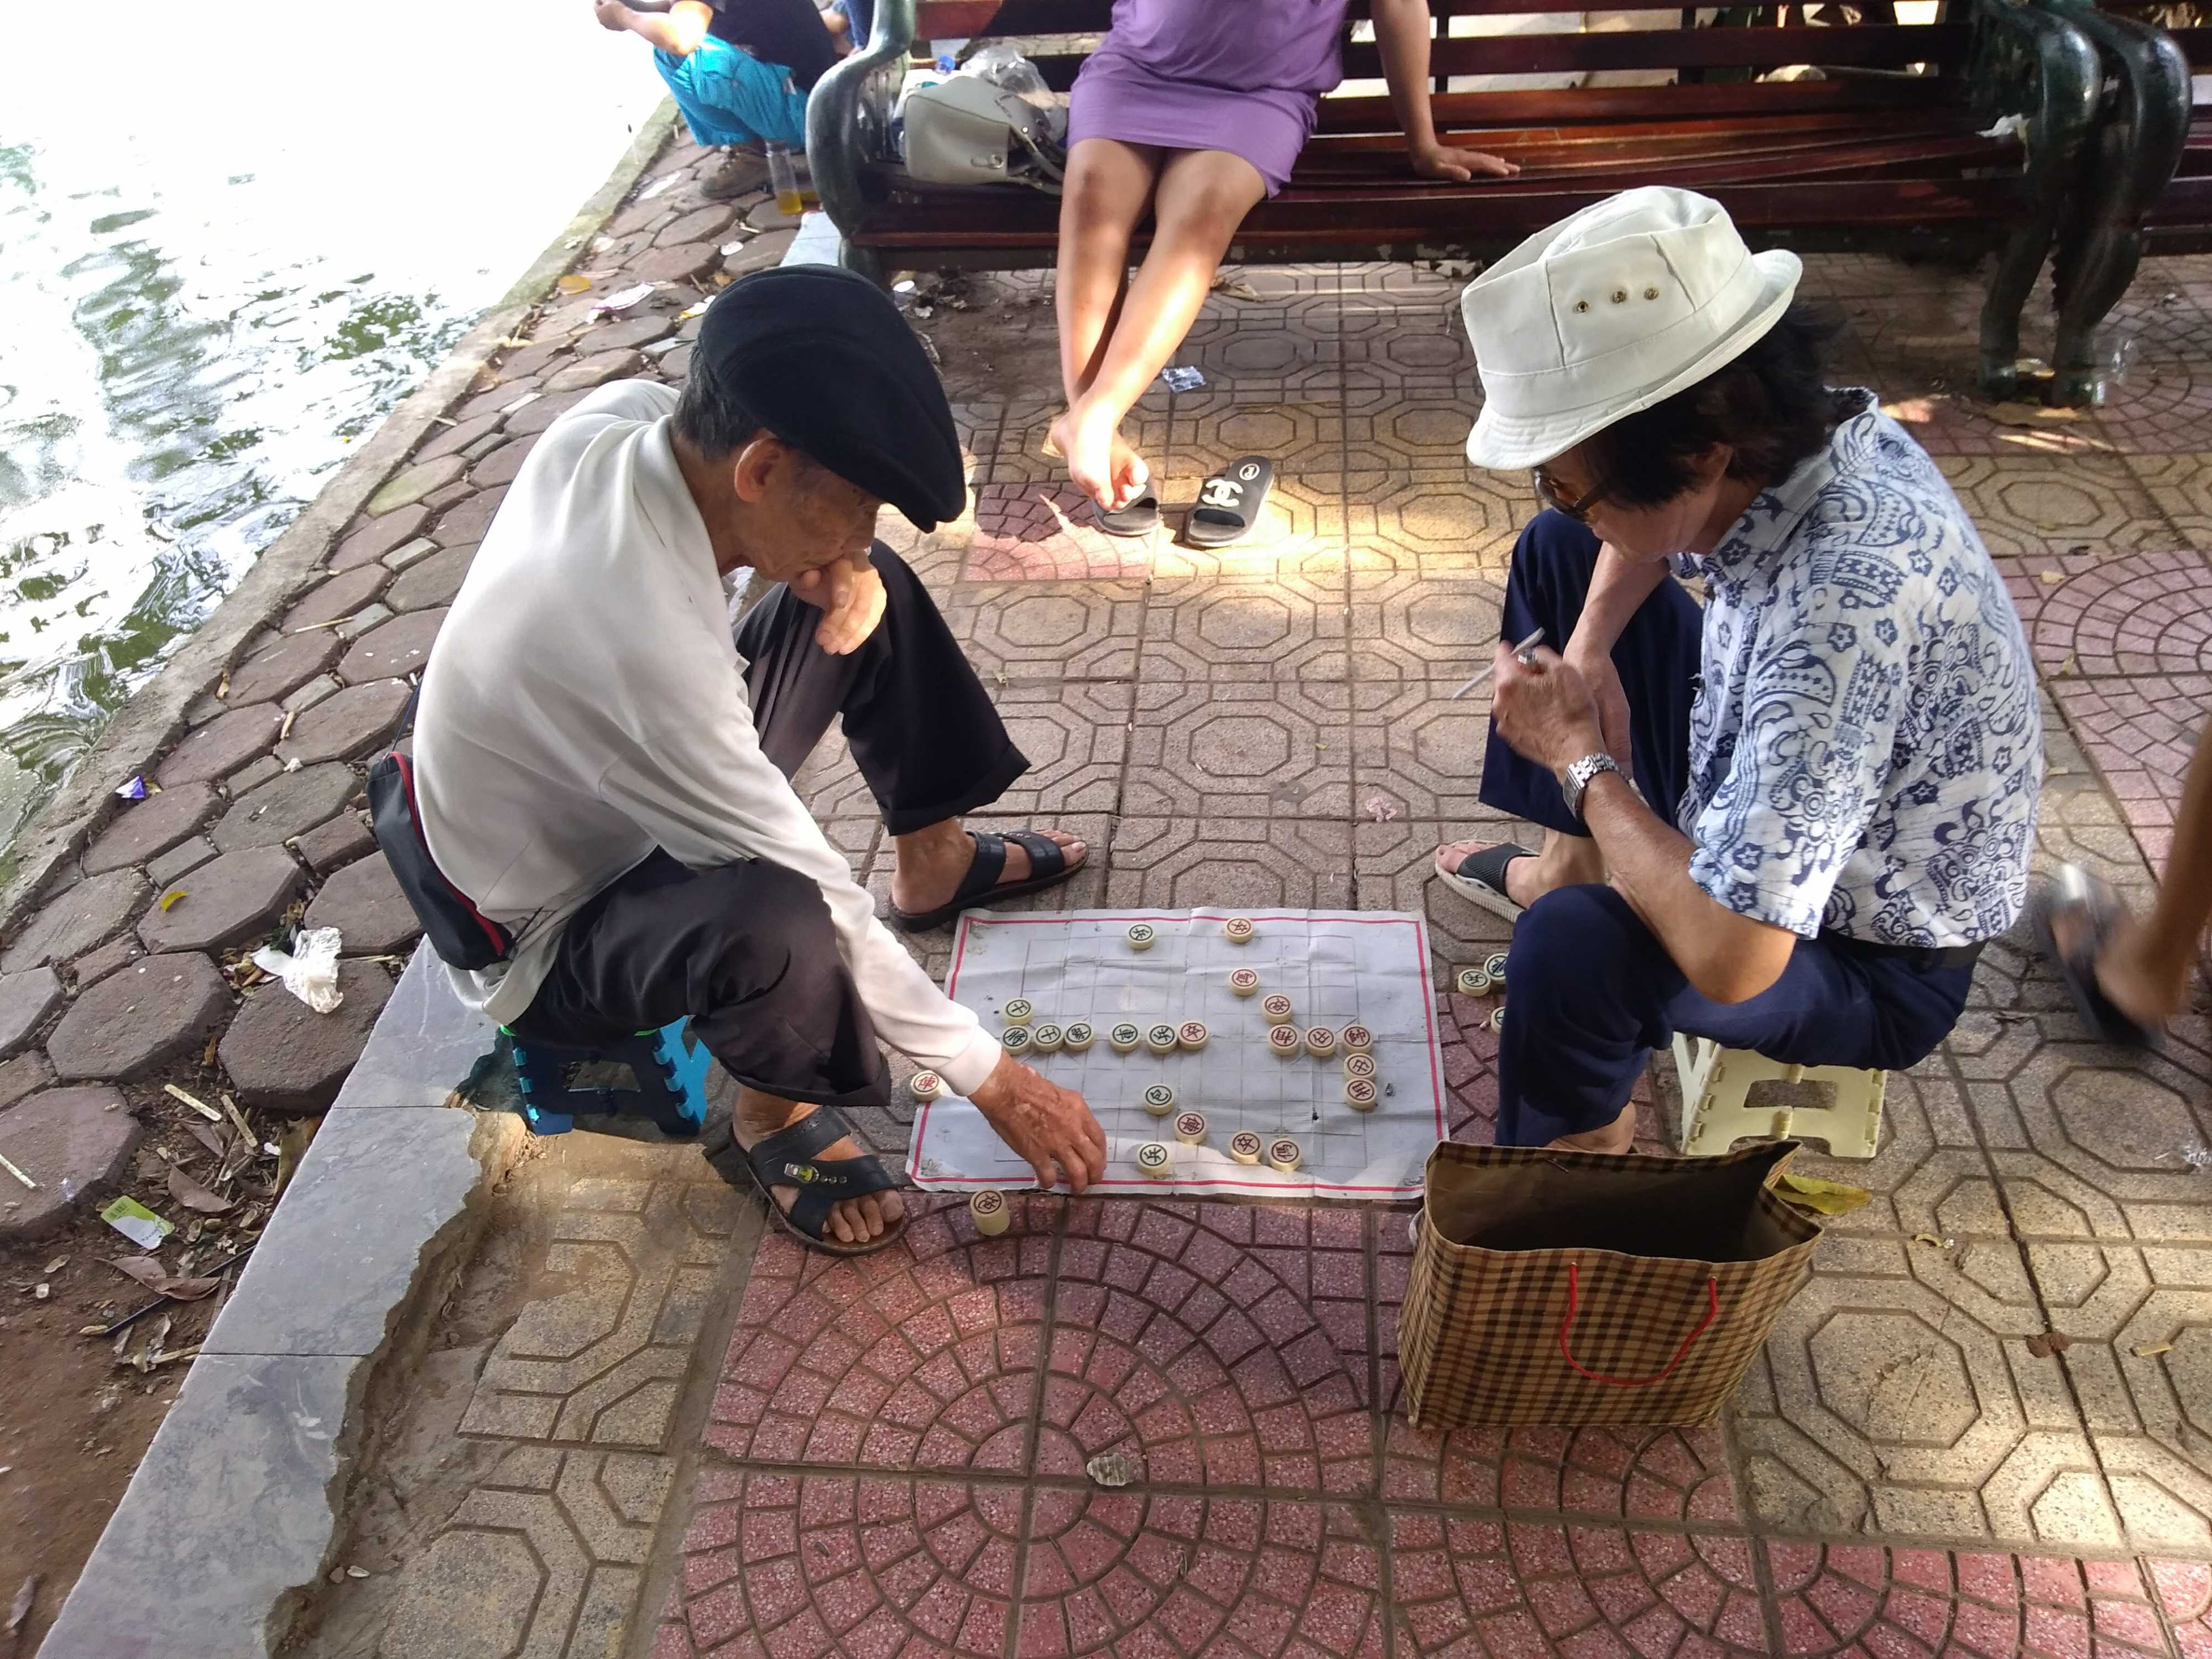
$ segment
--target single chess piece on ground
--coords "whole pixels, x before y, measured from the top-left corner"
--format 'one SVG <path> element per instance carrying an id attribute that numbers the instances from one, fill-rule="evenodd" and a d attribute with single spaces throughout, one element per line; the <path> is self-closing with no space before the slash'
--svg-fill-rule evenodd
<path id="1" fill-rule="evenodd" d="M 1376 1075 L 1377 1069 L 1376 1061 L 1371 1054 L 1362 1053 L 1346 1054 L 1344 1060 L 1344 1069 L 1346 1079 L 1373 1080 Z"/>
<path id="2" fill-rule="evenodd" d="M 1224 923 L 1224 933 L 1231 944 L 1241 945 L 1250 942 L 1255 933 L 1255 924 L 1249 917 L 1232 916 Z"/>
<path id="3" fill-rule="evenodd" d="M 1016 998 L 1008 1000 L 1001 1009 L 1002 1018 L 1009 1025 L 1026 1025 L 1031 1021 L 1034 1012 L 1034 1006 L 1029 999 Z"/>
<path id="4" fill-rule="evenodd" d="M 1207 1132 L 1207 1120 L 1201 1112 L 1186 1111 L 1179 1114 L 1175 1121 L 1175 1132 L 1177 1140 L 1183 1144 L 1195 1146 L 1204 1143 Z"/>
<path id="5" fill-rule="evenodd" d="M 1293 1173 L 1299 1168 L 1303 1160 L 1302 1149 L 1295 1139 L 1283 1137 L 1273 1140 L 1267 1147 L 1267 1158 L 1269 1165 L 1282 1173 Z"/>
<path id="6" fill-rule="evenodd" d="M 1008 1028 L 1002 1035 L 1002 1045 L 1006 1052 L 1018 1058 L 1032 1052 L 1033 1035 L 1027 1026 L 1016 1025 Z"/>
<path id="7" fill-rule="evenodd" d="M 1176 1052 L 1179 1042 L 1176 1026 L 1161 1022 L 1150 1027 L 1146 1035 L 1146 1045 L 1153 1054 L 1164 1055 Z"/>
<path id="8" fill-rule="evenodd" d="M 1126 935 L 1129 948 L 1133 951 L 1141 952 L 1151 949 L 1157 939 L 1157 931 L 1151 923 L 1139 922 L 1130 926 Z"/>
<path id="9" fill-rule="evenodd" d="M 1271 1027 L 1267 1042 L 1272 1052 L 1280 1058 L 1296 1057 L 1304 1051 L 1301 1036 L 1295 1027 L 1286 1024 Z"/>
<path id="10" fill-rule="evenodd" d="M 939 1099 L 944 1092 L 944 1085 L 939 1074 L 933 1071 L 924 1070 L 915 1073 L 910 1081 L 909 1087 L 915 1099 L 918 1102 L 931 1102 Z"/>
<path id="11" fill-rule="evenodd" d="M 1506 985 L 1508 957 L 1506 952 L 1498 952 L 1492 955 L 1486 963 L 1485 969 L 1492 979 L 1494 988 L 1502 991 Z"/>
<path id="12" fill-rule="evenodd" d="M 1315 1026 L 1305 1031 L 1304 1042 L 1306 1051 L 1314 1057 L 1324 1059 L 1334 1056 L 1339 1048 L 1339 1036 L 1334 1030 L 1323 1026 Z"/>
<path id="13" fill-rule="evenodd" d="M 1048 1023 L 1035 1026 L 1033 1033 L 1033 1049 L 1039 1054 L 1052 1054 L 1059 1051 L 1064 1041 L 1065 1034 L 1062 1028 L 1056 1024 Z"/>
<path id="14" fill-rule="evenodd" d="M 1121 1022 L 1113 1026 L 1108 1033 L 1109 1044 L 1116 1052 L 1125 1054 L 1132 1052 L 1142 1043 L 1142 1031 L 1134 1023 Z"/>
<path id="15" fill-rule="evenodd" d="M 1229 979 L 1229 985 L 1232 994 L 1240 999 L 1249 999 L 1258 991 L 1261 982 L 1260 976 L 1256 970 L 1248 968 L 1240 968 L 1231 971 Z"/>
<path id="16" fill-rule="evenodd" d="M 998 1190 L 988 1188 L 974 1193 L 968 1206 L 978 1233 L 989 1238 L 1003 1235 L 1008 1229 L 1011 1219 L 1010 1206 L 1004 1194 Z"/>
<path id="17" fill-rule="evenodd" d="M 1063 1035 L 1063 1047 L 1070 1053 L 1085 1053 L 1092 1047 L 1095 1038 L 1094 1028 L 1088 1022 L 1078 1021 L 1065 1026 Z"/>
<path id="18" fill-rule="evenodd" d="M 1379 1098 L 1379 1092 L 1373 1080 L 1354 1078 L 1346 1080 L 1344 1091 L 1346 1102 L 1354 1109 L 1364 1112 L 1374 1110 Z"/>
<path id="19" fill-rule="evenodd" d="M 1470 997 L 1480 997 L 1489 994 L 1492 988 L 1492 980 L 1486 969 L 1479 967 L 1466 967 L 1458 971 L 1455 981 L 1456 989 L 1461 995 Z"/>
<path id="20" fill-rule="evenodd" d="M 1276 994 L 1267 997 L 1262 1004 L 1263 1014 L 1273 1026 L 1283 1026 L 1292 1024 L 1293 1008 L 1291 1000 L 1285 995 Z"/>
<path id="21" fill-rule="evenodd" d="M 1194 1020 L 1182 1023 L 1177 1029 L 1177 1042 L 1182 1050 L 1194 1052 L 1206 1047 L 1209 1036 L 1208 1028 L 1201 1022 Z"/>
<path id="22" fill-rule="evenodd" d="M 1176 1094 L 1172 1086 L 1162 1084 L 1148 1086 L 1140 1097 L 1140 1103 L 1148 1113 L 1157 1117 L 1165 1117 L 1174 1111 L 1176 1105 Z"/>
<path id="23" fill-rule="evenodd" d="M 1170 1150 L 1164 1143 L 1149 1142 L 1139 1146 L 1135 1152 L 1135 1161 L 1140 1172 L 1149 1178 L 1166 1181 L 1172 1174 L 1172 1162 Z"/>
<path id="24" fill-rule="evenodd" d="M 1340 1036 L 1341 1045 L 1348 1054 L 1363 1054 L 1370 1051 L 1373 1042 L 1373 1035 L 1370 1029 L 1362 1024 L 1354 1024 L 1344 1027 Z"/>
<path id="25" fill-rule="evenodd" d="M 1232 1136 L 1229 1147 L 1231 1156 L 1236 1163 L 1244 1165 L 1257 1165 L 1262 1155 L 1263 1143 L 1260 1136 L 1249 1131 L 1240 1131 Z"/>
<path id="26" fill-rule="evenodd" d="M 1487 1023 L 1493 1032 L 1502 1034 L 1505 1021 L 1505 1006 L 1502 1002 L 1492 1011 Z"/>

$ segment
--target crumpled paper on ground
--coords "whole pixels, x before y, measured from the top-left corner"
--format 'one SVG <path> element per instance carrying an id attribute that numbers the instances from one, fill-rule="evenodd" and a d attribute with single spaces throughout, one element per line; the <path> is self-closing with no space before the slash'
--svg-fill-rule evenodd
<path id="1" fill-rule="evenodd" d="M 288 952 L 265 946 L 254 951 L 251 958 L 256 967 L 281 980 L 285 988 L 318 1013 L 330 1014 L 340 1006 L 343 998 L 337 984 L 337 958 L 341 945 L 340 930 L 331 927 L 303 929 L 298 935 L 296 952 Z"/>

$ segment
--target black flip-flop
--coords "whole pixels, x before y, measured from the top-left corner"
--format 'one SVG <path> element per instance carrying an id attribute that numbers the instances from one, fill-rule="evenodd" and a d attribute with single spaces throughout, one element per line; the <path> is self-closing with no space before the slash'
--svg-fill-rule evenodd
<path id="1" fill-rule="evenodd" d="M 702 1144 L 710 1163 L 732 1186 L 740 1170 L 758 1189 L 772 1221 L 805 1248 L 842 1258 L 867 1255 L 889 1247 L 902 1236 L 909 1218 L 905 1213 L 879 1237 L 860 1245 L 848 1245 L 826 1237 L 823 1231 L 830 1208 L 841 1201 L 897 1188 L 899 1182 L 872 1153 L 828 1161 L 813 1156 L 843 1137 L 855 1137 L 850 1125 L 835 1108 L 823 1104 L 795 1124 L 767 1137 L 749 1150 L 738 1145 L 728 1120 L 709 1128 Z M 774 1186 L 796 1187 L 799 1194 L 787 1215 L 773 1194 Z"/>
<path id="2" fill-rule="evenodd" d="M 1201 482 L 1198 500 L 1188 515 L 1184 533 L 1188 545 L 1208 550 L 1230 545 L 1244 538 L 1257 525 L 1273 483 L 1273 463 L 1265 456 L 1248 455 L 1233 461 Z"/>
<path id="3" fill-rule="evenodd" d="M 1159 498 L 1156 489 L 1148 483 L 1138 496 L 1121 508 L 1110 510 L 1093 506 L 1096 523 L 1103 532 L 1119 538 L 1136 538 L 1149 535 L 1158 528 L 1161 520 Z"/>
<path id="4" fill-rule="evenodd" d="M 2032 896 L 2028 912 L 2039 948 L 2057 967 L 2081 1019 L 2105 1042 L 2122 1048 L 2151 1047 L 2156 1033 L 2121 1011 L 2101 990 L 2095 975 L 2095 963 L 2122 912 L 2121 902 L 2110 885 L 2078 865 L 2066 863 Z M 2069 955 L 2057 947 L 2054 921 L 2059 911 L 2077 907 L 2087 913 L 2087 940 Z"/>
<path id="5" fill-rule="evenodd" d="M 1523 911 L 1507 894 L 1505 867 L 1516 859 L 1535 855 L 1511 842 L 1487 846 L 1463 858 L 1455 872 L 1437 868 L 1438 878 L 1464 898 L 1509 921 L 1516 921 Z"/>
<path id="6" fill-rule="evenodd" d="M 1005 836 L 973 830 L 967 832 L 976 845 L 974 860 L 949 902 L 925 913 L 908 913 L 891 905 L 890 919 L 902 932 L 921 932 L 945 925 L 963 911 L 985 902 L 1014 897 L 1048 889 L 1067 879 L 1078 866 L 1070 865 L 1061 845 L 1042 834 L 1027 829 L 1008 831 Z M 1032 874 L 1026 879 L 1000 885 L 998 881 L 1006 864 L 1006 842 L 1016 842 L 1030 856 Z"/>

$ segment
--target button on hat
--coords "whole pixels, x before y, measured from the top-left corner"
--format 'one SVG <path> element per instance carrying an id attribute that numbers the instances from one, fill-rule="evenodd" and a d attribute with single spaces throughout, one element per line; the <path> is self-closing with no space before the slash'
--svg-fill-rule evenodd
<path id="1" fill-rule="evenodd" d="M 1752 254 L 1720 204 L 1695 192 L 1664 185 L 1620 192 L 1528 239 L 1466 288 L 1461 302 L 1486 398 L 1466 447 L 1469 461 L 1485 468 L 1517 471 L 1551 460 L 1603 428 L 1694 385 L 1727 365 L 1766 333 L 1786 311 L 1800 278 L 1801 261 L 1786 250 Z"/>
<path id="2" fill-rule="evenodd" d="M 805 264 L 757 272 L 732 283 L 712 301 L 702 321 L 691 373 L 708 373 L 771 432 L 853 484 L 892 505 L 923 532 L 960 514 L 967 501 L 964 468 L 957 431 L 941 383 L 915 334 L 890 300 L 866 279 L 835 266 Z"/>

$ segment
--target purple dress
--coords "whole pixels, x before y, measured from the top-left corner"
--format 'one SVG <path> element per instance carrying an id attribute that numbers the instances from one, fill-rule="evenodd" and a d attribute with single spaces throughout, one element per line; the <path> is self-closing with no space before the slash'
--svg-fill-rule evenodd
<path id="1" fill-rule="evenodd" d="M 1115 0 L 1110 33 L 1082 69 L 1073 88 L 1068 136 L 1070 145 L 1089 137 L 1181 149 L 1220 149 L 1246 159 L 1263 176 L 1270 196 L 1281 189 L 1313 128 L 1319 94 L 1333 89 L 1342 79 L 1340 51 L 1348 0 Z"/>

